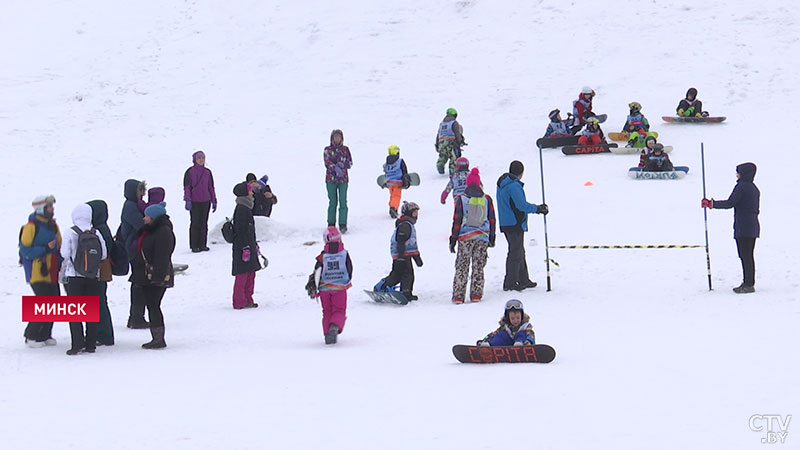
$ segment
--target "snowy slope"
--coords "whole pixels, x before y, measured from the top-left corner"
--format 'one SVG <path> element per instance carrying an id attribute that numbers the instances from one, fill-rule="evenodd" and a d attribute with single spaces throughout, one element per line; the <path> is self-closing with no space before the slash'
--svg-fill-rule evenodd
<path id="1" fill-rule="evenodd" d="M 765 5 L 749 2 L 490 2 L 482 1 L 212 2 L 49 2 L 46 9 L 24 2 L 9 2 L 0 21 L 1 68 L 0 145 L 6 154 L 0 184 L 8 198 L 0 248 L 4 255 L 0 299 L 0 431 L 6 448 L 445 448 L 504 448 L 521 445 L 542 448 L 756 448 L 764 435 L 747 428 L 752 414 L 791 414 L 800 401 L 797 385 L 798 293 L 797 181 L 782 147 L 764 145 L 766 119 L 792 130 L 785 106 L 798 96 L 795 55 L 800 51 L 797 7 L 784 0 Z M 567 111 L 583 84 L 596 89 L 595 111 L 609 113 L 605 131 L 618 131 L 630 101 L 639 101 L 663 143 L 676 147 L 671 160 L 692 170 L 678 182 L 636 182 L 625 176 L 636 156 L 599 155 L 567 157 L 552 149 L 543 154 L 550 245 L 703 244 L 699 145 L 705 142 L 708 197 L 726 198 L 735 183 L 734 165 L 749 160 L 759 165 L 762 237 L 756 247 L 758 293 L 744 297 L 730 292 L 741 280 L 728 210 L 708 213 L 714 291 L 708 292 L 704 250 L 551 250 L 553 291 L 541 287 L 518 295 L 531 315 L 539 341 L 556 346 L 559 355 L 552 365 L 464 366 L 452 359 L 451 344 L 472 342 L 494 328 L 509 295 L 500 290 L 506 247 L 503 237 L 490 252 L 485 300 L 475 305 L 450 305 L 453 257 L 446 249 L 452 211 L 437 200 L 447 180 L 434 171 L 433 133 L 447 106 L 457 107 L 469 146 L 465 154 L 481 171 L 488 194 L 513 158 L 524 161 L 528 200 L 541 202 L 540 167 L 534 141 L 544 133 L 549 109 Z M 30 292 L 16 263 L 16 236 L 35 194 L 56 194 L 56 217 L 64 229 L 75 204 L 99 197 L 108 201 L 115 230 L 126 178 L 147 179 L 149 186 L 164 186 L 179 245 L 173 260 L 191 265 L 164 299 L 169 348 L 161 353 L 140 350 L 148 332 L 125 329 L 129 284 L 119 278 L 108 286 L 118 343 L 91 356 L 68 358 L 69 332 L 65 323 L 53 328 L 59 346 L 32 351 L 22 345 L 19 298 Z M 182 176 L 196 148 L 205 149 L 221 203 L 210 224 L 218 226 L 233 209 L 232 186 L 248 172 L 267 173 L 279 200 L 272 218 L 259 224 L 271 266 L 256 277 L 257 310 L 231 310 L 230 247 L 221 243 L 199 256 L 188 251 L 188 214 L 181 209 Z M 349 232 L 344 239 L 356 265 L 345 331 L 335 349 L 322 345 L 319 306 L 301 290 L 321 246 L 302 243 L 322 238 L 326 205 L 322 152 L 332 128 L 342 128 L 356 164 L 351 171 Z M 425 266 L 416 271 L 418 302 L 401 309 L 373 304 L 361 293 L 389 271 L 388 241 L 394 225 L 387 215 L 388 194 L 374 183 L 389 144 L 398 144 L 410 169 L 421 174 L 423 183 L 403 196 L 422 205 L 418 229 Z M 706 109 L 729 119 L 715 127 L 662 124 L 690 85 L 697 87 Z M 544 285 L 544 236 L 540 216 L 530 216 L 528 260 L 533 278 Z"/>

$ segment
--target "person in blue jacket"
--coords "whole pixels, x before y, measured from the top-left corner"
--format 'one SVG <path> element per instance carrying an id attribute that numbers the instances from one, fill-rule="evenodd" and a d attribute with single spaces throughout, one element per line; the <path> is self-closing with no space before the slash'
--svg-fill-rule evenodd
<path id="1" fill-rule="evenodd" d="M 497 192 L 496 197 L 498 208 L 500 230 L 504 235 L 508 243 L 508 252 L 506 260 L 506 268 L 503 286 L 504 291 L 512 290 L 521 291 L 527 288 L 534 288 L 538 284 L 530 280 L 526 260 L 524 245 L 524 234 L 527 230 L 527 215 L 532 213 L 545 214 L 549 212 L 547 205 L 543 204 L 538 205 L 527 202 L 521 179 L 524 172 L 524 166 L 522 162 L 516 160 L 511 162 L 509 172 L 502 175 L 497 182 Z"/>
<path id="2" fill-rule="evenodd" d="M 754 293 L 755 275 L 754 250 L 756 240 L 760 235 L 760 225 L 758 219 L 760 204 L 760 191 L 754 183 L 754 178 L 757 168 L 754 163 L 748 162 L 736 166 L 737 183 L 727 200 L 702 199 L 701 204 L 703 208 L 716 209 L 734 209 L 734 239 L 736 240 L 738 253 L 742 263 L 743 273 L 743 283 L 732 290 L 737 293 Z"/>
<path id="3" fill-rule="evenodd" d="M 535 345 L 535 333 L 533 327 L 530 323 L 530 318 L 524 311 L 523 305 L 521 301 L 517 299 L 512 299 L 506 302 L 504 315 L 499 322 L 499 328 L 488 334 L 481 340 L 477 341 L 476 345 L 481 346 L 516 346 Z"/>

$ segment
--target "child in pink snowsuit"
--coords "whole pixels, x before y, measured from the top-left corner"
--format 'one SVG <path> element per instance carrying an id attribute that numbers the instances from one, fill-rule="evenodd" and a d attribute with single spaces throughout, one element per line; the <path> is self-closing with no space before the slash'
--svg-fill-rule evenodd
<path id="1" fill-rule="evenodd" d="M 315 273 L 319 273 L 317 288 L 322 305 L 323 312 L 322 325 L 326 344 L 335 344 L 338 336 L 342 331 L 346 322 L 347 289 L 351 287 L 352 269 L 352 263 L 348 252 L 344 249 L 339 230 L 335 227 L 328 227 L 323 234 L 325 245 L 324 249 L 316 258 Z"/>

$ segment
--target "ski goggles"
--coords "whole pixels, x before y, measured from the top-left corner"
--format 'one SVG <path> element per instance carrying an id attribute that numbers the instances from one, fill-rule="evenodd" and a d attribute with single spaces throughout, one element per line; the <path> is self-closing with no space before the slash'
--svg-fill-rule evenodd
<path id="1" fill-rule="evenodd" d="M 513 310 L 518 310 L 522 311 L 524 309 L 521 301 L 516 299 L 512 299 L 512 300 L 507 301 L 505 305 L 505 309 L 506 311 Z"/>

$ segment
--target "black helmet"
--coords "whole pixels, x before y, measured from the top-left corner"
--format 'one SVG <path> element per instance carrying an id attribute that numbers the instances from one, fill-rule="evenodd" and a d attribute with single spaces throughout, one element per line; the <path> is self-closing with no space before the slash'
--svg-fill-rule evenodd
<path id="1" fill-rule="evenodd" d="M 551 121 L 556 120 L 556 117 L 560 114 L 560 110 L 559 109 L 555 109 L 551 111 L 548 116 L 549 117 Z"/>
<path id="2" fill-rule="evenodd" d="M 419 205 L 414 202 L 408 202 L 404 201 L 401 208 L 401 214 L 408 217 L 409 216 L 415 211 L 417 211 L 420 209 Z"/>
<path id="3" fill-rule="evenodd" d="M 641 109 L 642 107 L 640 103 L 636 102 L 633 102 L 629 103 L 629 108 L 631 112 L 636 112 L 641 111 Z"/>

